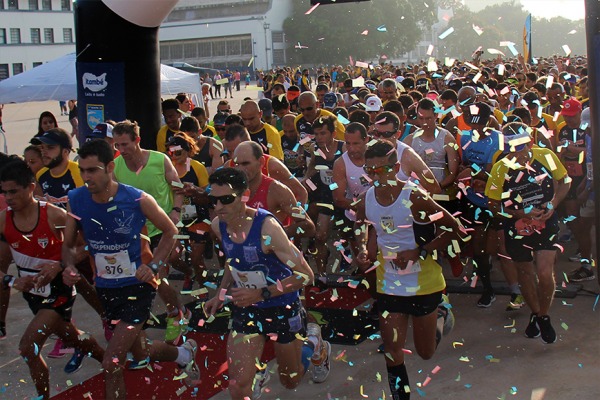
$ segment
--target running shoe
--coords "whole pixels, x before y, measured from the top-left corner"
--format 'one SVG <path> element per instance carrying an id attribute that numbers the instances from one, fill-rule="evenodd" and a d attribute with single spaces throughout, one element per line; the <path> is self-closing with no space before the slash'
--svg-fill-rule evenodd
<path id="1" fill-rule="evenodd" d="M 539 328 L 542 341 L 545 343 L 550 344 L 555 342 L 557 338 L 556 332 L 555 331 L 551 324 L 549 316 L 542 316 L 537 318 L 537 324 Z"/>
<path id="2" fill-rule="evenodd" d="M 580 262 L 581 258 L 581 253 L 579 252 L 574 255 L 569 257 L 569 261 L 574 262 Z"/>
<path id="3" fill-rule="evenodd" d="M 521 309 L 525 304 L 525 302 L 524 298 L 522 294 L 512 293 L 511 298 L 507 305 L 506 310 L 507 311 L 512 311 Z"/>
<path id="4" fill-rule="evenodd" d="M 477 306 L 483 308 L 489 308 L 496 299 L 496 298 L 495 294 L 491 291 L 485 290 L 484 291 L 477 303 Z"/>
<path id="5" fill-rule="evenodd" d="M 438 318 L 442 317 L 444 322 L 443 327 L 443 332 L 442 332 L 444 336 L 448 335 L 454 327 L 455 323 L 455 317 L 451 309 L 452 307 L 446 294 L 442 294 L 442 302 L 438 307 Z"/>
<path id="6" fill-rule="evenodd" d="M 57 339 L 53 348 L 47 355 L 50 358 L 62 358 L 64 357 L 66 353 L 62 352 L 61 350 L 65 348 L 63 344 L 63 342 L 60 338 L 58 339 Z"/>
<path id="7" fill-rule="evenodd" d="M 65 365 L 64 370 L 65 373 L 69 374 L 73 373 L 77 371 L 81 368 L 83 359 L 84 359 L 85 355 L 83 352 L 78 349 L 75 349 L 75 351 L 73 355 L 67 364 Z"/>
<path id="8" fill-rule="evenodd" d="M 189 387 L 195 387 L 199 385 L 200 381 L 200 371 L 197 364 L 195 360 L 196 359 L 197 345 L 196 341 L 192 339 L 188 339 L 181 347 L 189 351 L 191 355 L 191 361 L 184 366 L 180 366 L 188 376 L 184 379 L 184 383 Z"/>
<path id="9" fill-rule="evenodd" d="M 167 325 L 165 335 L 165 341 L 176 345 L 179 341 L 182 335 L 187 331 L 189 320 L 191 317 L 191 312 L 186 309 L 185 316 L 181 310 L 176 317 L 167 317 L 166 321 Z"/>
<path id="10" fill-rule="evenodd" d="M 532 313 L 530 316 L 528 325 L 525 330 L 525 336 L 528 338 L 535 338 L 540 336 L 540 329 L 538 326 L 538 318 L 537 314 Z"/>
<path id="11" fill-rule="evenodd" d="M 330 364 L 331 346 L 328 341 L 322 341 L 321 350 L 321 354 L 319 358 L 315 360 L 313 357 L 311 360 L 313 368 L 312 371 L 312 379 L 314 383 L 320 383 L 324 382 L 327 378 L 329 374 L 330 370 Z"/>
<path id="12" fill-rule="evenodd" d="M 261 398 L 264 389 L 271 378 L 269 370 L 267 365 L 264 370 L 260 370 L 255 374 L 253 387 L 253 391 L 252 400 L 257 400 Z"/>
<path id="13" fill-rule="evenodd" d="M 595 279 L 595 275 L 593 270 L 591 268 L 589 269 L 583 266 L 581 266 L 581 267 L 570 272 L 567 276 L 568 280 L 574 282 L 578 282 L 587 281 Z"/>

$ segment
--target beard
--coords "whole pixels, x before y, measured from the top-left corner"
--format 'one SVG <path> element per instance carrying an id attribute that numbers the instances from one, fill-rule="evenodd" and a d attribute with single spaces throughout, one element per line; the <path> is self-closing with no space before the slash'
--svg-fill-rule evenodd
<path id="1" fill-rule="evenodd" d="M 62 152 L 56 157 L 52 158 L 48 164 L 45 166 L 50 169 L 54 168 L 58 166 L 63 162 L 64 158 Z"/>

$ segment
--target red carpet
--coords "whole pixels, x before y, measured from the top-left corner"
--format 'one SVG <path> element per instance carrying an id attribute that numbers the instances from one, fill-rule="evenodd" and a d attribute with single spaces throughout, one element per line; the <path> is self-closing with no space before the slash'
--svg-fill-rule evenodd
<path id="1" fill-rule="evenodd" d="M 208 333 L 197 333 L 191 332 L 187 336 L 197 341 L 199 348 L 196 359 L 201 372 L 201 384 L 196 388 L 188 388 L 180 381 L 172 379 L 180 374 L 175 363 L 171 362 L 151 363 L 152 371 L 145 369 L 134 371 L 125 371 L 125 377 L 128 399 L 154 399 L 158 400 L 179 399 L 208 399 L 228 387 L 227 375 L 226 350 L 227 335 Z M 97 400 L 105 398 L 105 391 L 103 374 L 99 374 L 51 398 L 57 400 L 67 400 L 78 399 Z M 268 342 L 263 353 L 263 361 L 271 360 L 274 356 L 272 343 Z"/>

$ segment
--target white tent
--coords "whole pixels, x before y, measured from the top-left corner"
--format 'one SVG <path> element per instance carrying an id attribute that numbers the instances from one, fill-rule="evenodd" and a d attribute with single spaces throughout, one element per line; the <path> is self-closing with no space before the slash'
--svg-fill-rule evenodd
<path id="1" fill-rule="evenodd" d="M 64 101 L 77 98 L 76 70 L 75 65 L 75 53 L 71 53 L 4 80 L 0 82 L 0 104 L 53 100 Z M 201 99 L 201 87 L 198 75 L 190 73 L 161 64 L 161 95 L 175 95 L 181 92 L 190 93 Z"/>

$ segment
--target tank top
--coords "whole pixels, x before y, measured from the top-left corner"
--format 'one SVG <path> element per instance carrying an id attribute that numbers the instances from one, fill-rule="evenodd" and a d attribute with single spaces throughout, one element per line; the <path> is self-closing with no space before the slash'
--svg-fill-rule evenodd
<path id="1" fill-rule="evenodd" d="M 153 196 L 160 208 L 167 213 L 171 212 L 173 205 L 173 196 L 170 185 L 165 178 L 165 170 L 164 166 L 166 155 L 159 152 L 150 150 L 150 152 L 147 164 L 140 171 L 131 171 L 127 166 L 122 156 L 115 159 L 115 166 L 114 173 L 117 180 L 121 183 L 132 186 L 145 192 Z M 149 238 L 155 236 L 161 233 L 149 220 L 147 224 Z"/>
<path id="2" fill-rule="evenodd" d="M 448 131 L 442 128 L 437 128 L 434 134 L 434 140 L 431 142 L 426 142 L 423 140 L 421 135 L 417 136 L 413 136 L 412 145 L 413 150 L 422 158 L 425 163 L 431 170 L 438 182 L 442 182 L 445 178 L 447 174 L 447 167 L 445 147 L 445 135 L 449 133 Z"/>
<path id="3" fill-rule="evenodd" d="M 229 236 L 224 222 L 219 221 L 219 229 L 221 234 L 224 253 L 229 261 L 232 275 L 236 287 L 263 288 L 282 280 L 292 275 L 292 270 L 273 253 L 263 253 L 262 248 L 263 239 L 261 232 L 264 220 L 269 217 L 276 218 L 269 212 L 259 208 L 256 213 L 251 227 L 243 243 L 234 243 Z M 264 308 L 289 305 L 298 299 L 300 293 L 296 291 L 256 303 L 257 307 Z"/>
<path id="4" fill-rule="evenodd" d="M 401 141 L 397 141 L 397 154 L 398 162 L 400 163 L 401 167 L 398 172 L 397 174 L 397 178 L 403 181 L 408 181 L 410 178 L 404 171 L 402 168 L 402 157 L 403 153 L 409 146 L 402 142 Z"/>
<path id="5" fill-rule="evenodd" d="M 250 134 L 251 140 L 259 144 L 265 154 L 269 154 L 269 148 L 268 143 L 269 145 L 266 129 L 266 127 L 263 123 L 263 128 L 260 130 L 256 132 L 251 132 Z"/>
<path id="6" fill-rule="evenodd" d="M 252 197 L 246 202 L 247 206 L 255 209 L 261 208 L 266 210 L 268 207 L 268 194 L 269 188 L 274 179 L 267 176 L 263 174 L 260 185 Z"/>
<path id="7" fill-rule="evenodd" d="M 365 173 L 363 169 L 363 165 L 359 166 L 356 166 L 349 157 L 347 152 L 343 152 L 342 158 L 345 166 L 347 187 L 346 190 L 346 198 L 350 200 L 354 200 L 361 194 L 370 188 L 370 182 L 365 177 Z M 345 214 L 348 219 L 352 221 L 356 221 L 355 213 L 350 210 L 345 210 Z"/>
<path id="8" fill-rule="evenodd" d="M 199 187 L 206 187 L 208 184 L 208 173 L 205 167 L 199 162 L 193 159 L 189 161 L 189 168 L 183 175 L 179 175 L 180 180 L 182 183 L 187 182 Z M 199 206 L 193 203 L 191 198 L 186 196 L 183 199 L 181 210 L 181 219 L 185 226 L 194 220 L 202 221 L 209 218 L 208 207 Z"/>
<path id="9" fill-rule="evenodd" d="M 72 213 L 79 217 L 77 223 L 84 235 L 96 274 L 95 285 L 101 288 L 115 288 L 128 286 L 141 283 L 134 275 L 137 268 L 143 263 L 142 257 L 149 255 L 148 243 L 140 235 L 146 223 L 146 218 L 141 209 L 139 200 L 143 195 L 142 191 L 131 186 L 120 183 L 117 192 L 113 198 L 108 203 L 98 203 L 93 200 L 90 192 L 85 188 L 80 188 L 69 192 L 69 200 Z"/>
<path id="10" fill-rule="evenodd" d="M 209 138 L 207 138 L 204 143 L 202 147 L 198 152 L 198 153 L 193 156 L 193 159 L 199 162 L 208 168 L 212 167 L 212 158 L 210 155 L 210 147 L 211 143 Z"/>
<path id="11" fill-rule="evenodd" d="M 411 296 L 435 293 L 444 289 L 445 283 L 440 265 L 436 263 L 430 255 L 424 260 L 418 260 L 404 270 L 398 269 L 392 262 L 398 252 L 417 248 L 419 244 L 423 244 L 432 238 L 424 238 L 433 234 L 433 224 L 419 224 L 415 222 L 409 205 L 411 192 L 416 189 L 416 185 L 409 181 L 404 186 L 395 202 L 388 206 L 381 206 L 376 199 L 374 186 L 367 191 L 365 199 L 365 208 L 367 220 L 371 221 L 377 233 L 377 242 L 379 250 L 378 258 L 379 264 L 376 271 L 377 275 L 377 292 L 385 294 L 399 296 Z M 430 233 L 426 234 L 419 232 L 427 228 Z M 416 230 L 420 230 L 417 235 Z"/>
<path id="12" fill-rule="evenodd" d="M 38 202 L 38 218 L 37 223 L 33 230 L 26 232 L 19 230 L 14 223 L 14 211 L 9 207 L 6 211 L 5 227 L 2 233 L 9 247 L 20 277 L 37 274 L 41 271 L 40 264 L 53 261 L 61 261 L 62 240 L 55 236 L 48 222 L 48 216 L 46 202 Z M 65 285 L 62 280 L 62 275 L 58 274 L 49 284 L 43 287 L 31 289 L 28 293 L 34 295 L 46 298 L 52 295 L 75 295 L 75 290 Z"/>

